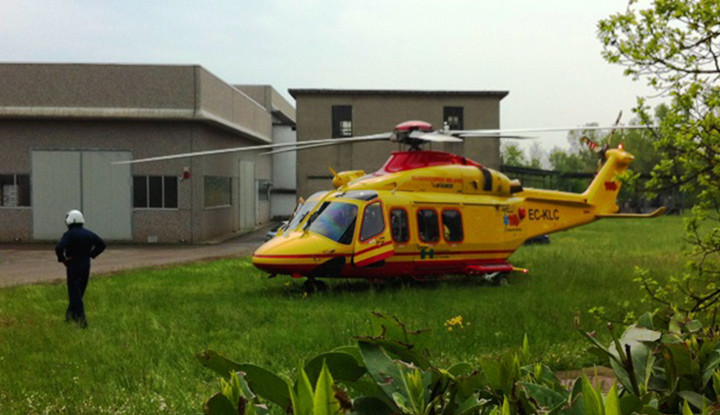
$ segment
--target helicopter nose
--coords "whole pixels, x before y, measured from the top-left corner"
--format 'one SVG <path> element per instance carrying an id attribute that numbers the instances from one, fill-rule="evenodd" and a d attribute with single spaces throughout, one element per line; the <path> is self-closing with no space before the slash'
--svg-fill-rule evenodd
<path id="1" fill-rule="evenodd" d="M 344 249 L 342 245 L 314 234 L 298 232 L 296 235 L 275 237 L 258 248 L 253 255 L 252 262 L 255 267 L 272 274 L 307 275 L 328 260 L 340 257 L 346 257 L 349 253 L 340 252 L 347 250 L 349 246 Z"/>

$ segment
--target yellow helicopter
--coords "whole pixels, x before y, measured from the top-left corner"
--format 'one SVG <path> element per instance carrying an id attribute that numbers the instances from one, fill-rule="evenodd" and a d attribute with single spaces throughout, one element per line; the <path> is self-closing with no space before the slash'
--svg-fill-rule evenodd
<path id="1" fill-rule="evenodd" d="M 464 157 L 444 152 L 420 150 L 420 145 L 427 142 L 454 142 L 466 137 L 500 136 L 500 130 L 450 131 L 434 129 L 428 122 L 410 121 L 400 124 L 390 133 L 344 139 L 303 141 L 291 147 L 287 144 L 258 146 L 249 149 L 268 148 L 273 154 L 347 142 L 390 140 L 409 145 L 410 150 L 394 152 L 378 171 L 368 174 L 363 171 L 333 172 L 333 190 L 316 193 L 299 203 L 287 224 L 278 230 L 277 235 L 258 248 L 252 258 L 253 265 L 273 276 L 281 274 L 307 278 L 306 289 L 318 289 L 324 286 L 317 278 L 358 278 L 382 280 L 394 277 L 422 278 L 447 274 L 476 275 L 492 280 L 512 271 L 527 271 L 512 266 L 507 260 L 527 239 L 586 224 L 602 218 L 649 218 L 661 215 L 666 209 L 661 208 L 649 214 L 618 214 L 617 197 L 622 183 L 617 178 L 635 158 L 621 147 L 611 149 L 590 144 L 604 162 L 587 190 L 581 194 L 521 187 L 521 183 Z M 138 162 L 232 151 L 224 150 L 168 156 L 132 161 Z M 648 128 L 641 125 L 622 128 Z"/>
<path id="2" fill-rule="evenodd" d="M 254 266 L 271 274 L 288 274 L 295 277 L 307 277 L 311 283 L 318 278 L 360 278 L 379 280 L 390 277 L 422 277 L 446 274 L 480 275 L 494 277 L 519 269 L 507 262 L 510 255 L 530 238 L 586 224 L 601 218 L 655 217 L 665 212 L 663 207 L 650 214 L 618 214 L 617 197 L 621 184 L 616 175 L 625 171 L 634 158 L 620 146 L 613 149 L 595 147 L 605 161 L 587 190 L 581 194 L 535 189 L 523 189 L 520 182 L 466 158 L 445 152 L 418 150 L 421 141 L 449 141 L 444 138 L 433 140 L 431 135 L 438 135 L 427 122 L 412 121 L 398 125 L 393 133 L 394 140 L 412 145 L 410 151 L 394 152 L 382 168 L 370 174 L 360 171 L 333 172 L 335 190 L 316 193 L 299 205 L 288 224 L 273 238 L 257 249 L 252 258 Z"/>

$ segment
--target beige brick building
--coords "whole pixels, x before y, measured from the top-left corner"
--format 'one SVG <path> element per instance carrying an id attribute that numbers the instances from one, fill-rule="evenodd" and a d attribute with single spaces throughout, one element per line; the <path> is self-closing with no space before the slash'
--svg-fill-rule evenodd
<path id="1" fill-rule="evenodd" d="M 426 91 L 370 90 L 291 89 L 290 94 L 296 99 L 297 117 L 297 138 L 299 142 L 320 138 L 357 136 L 393 130 L 395 125 L 408 120 L 420 120 L 429 122 L 439 129 L 445 121 L 454 129 L 474 129 L 499 128 L 500 101 L 507 95 L 508 91 Z M 381 167 L 392 151 L 402 150 L 397 143 L 371 142 L 325 147 L 297 152 L 297 195 L 306 197 L 316 191 L 331 188 L 329 166 L 338 171 L 360 169 L 370 173 Z M 499 139 L 466 139 L 465 143 L 436 145 L 431 148 L 464 155 L 491 168 L 499 168 L 500 162 L 499 158 L 500 148 Z"/>

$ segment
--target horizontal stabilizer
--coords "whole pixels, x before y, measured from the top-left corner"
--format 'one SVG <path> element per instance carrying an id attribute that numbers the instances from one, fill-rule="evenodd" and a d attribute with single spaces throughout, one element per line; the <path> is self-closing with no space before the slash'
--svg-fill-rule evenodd
<path id="1" fill-rule="evenodd" d="M 661 207 L 656 210 L 650 213 L 644 214 L 620 213 L 612 214 L 597 214 L 596 217 L 599 218 L 614 218 L 618 219 L 629 218 L 652 218 L 657 217 L 662 215 L 667 211 L 666 207 Z"/>

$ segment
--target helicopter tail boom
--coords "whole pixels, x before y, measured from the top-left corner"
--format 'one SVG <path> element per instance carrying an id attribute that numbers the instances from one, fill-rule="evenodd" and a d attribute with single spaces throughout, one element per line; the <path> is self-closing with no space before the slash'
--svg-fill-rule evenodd
<path id="1" fill-rule="evenodd" d="M 524 237 L 531 237 L 559 231 L 595 221 L 602 218 L 651 218 L 662 214 L 663 210 L 644 215 L 626 214 L 618 214 L 618 207 L 616 202 L 621 184 L 617 176 L 625 171 L 634 157 L 620 148 L 607 150 L 605 156 L 605 162 L 585 192 L 581 193 L 573 193 L 539 189 L 527 189 L 514 195 L 524 200 L 522 212 L 518 212 L 519 223 L 523 224 Z M 527 221 L 522 220 L 526 215 Z"/>

